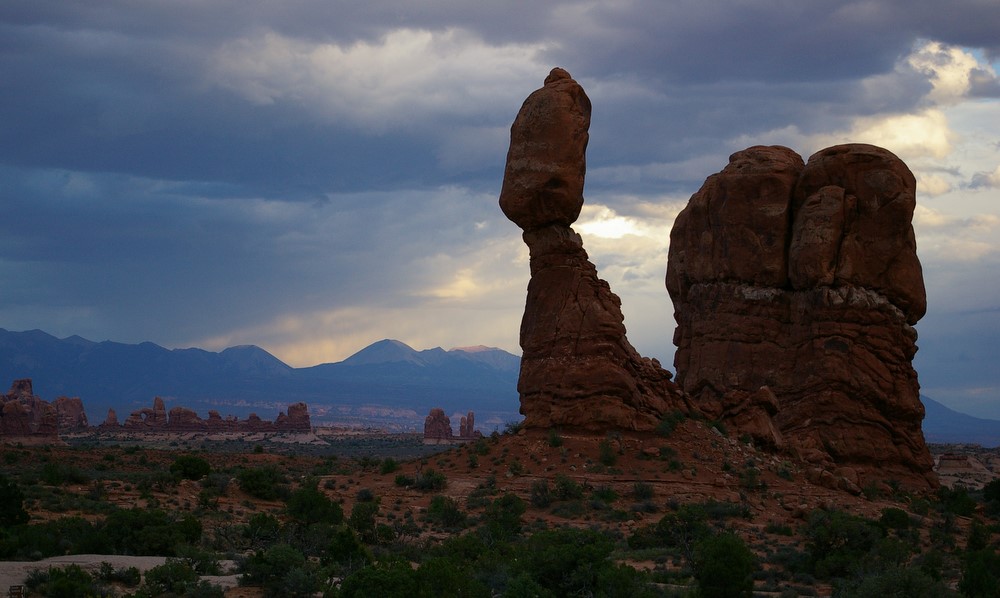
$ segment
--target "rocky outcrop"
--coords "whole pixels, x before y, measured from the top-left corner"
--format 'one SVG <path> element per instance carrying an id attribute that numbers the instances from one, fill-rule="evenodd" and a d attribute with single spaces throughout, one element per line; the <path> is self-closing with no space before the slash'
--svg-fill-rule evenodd
<path id="1" fill-rule="evenodd" d="M 87 418 L 82 401 L 79 397 L 67 397 L 63 396 L 58 398 L 53 402 L 53 406 L 56 410 L 58 418 L 58 429 L 60 433 L 86 431 L 89 426 Z"/>
<path id="2" fill-rule="evenodd" d="M 453 438 L 453 431 L 451 427 L 450 419 L 441 408 L 432 408 L 425 419 L 424 426 L 424 444 L 435 444 L 450 443 Z"/>
<path id="3" fill-rule="evenodd" d="M 100 429 L 109 430 L 113 430 L 119 428 L 120 424 L 116 413 L 113 408 L 109 408 L 106 418 L 98 427 Z"/>
<path id="4" fill-rule="evenodd" d="M 556 426 L 601 430 L 607 429 L 652 430 L 669 409 L 688 409 L 681 394 L 657 361 L 641 357 L 627 340 L 619 299 L 599 277 L 584 248 L 581 237 L 570 226 L 578 217 L 584 201 L 583 192 L 591 110 L 591 103 L 581 86 L 563 69 L 552 69 L 543 87 L 526 98 L 511 128 L 511 140 L 499 203 L 504 214 L 524 231 L 522 237 L 529 248 L 531 276 L 519 339 L 523 350 L 518 388 L 525 427 L 546 428 Z"/>
<path id="5" fill-rule="evenodd" d="M 920 430 L 924 412 L 912 364 L 917 336 L 912 326 L 925 313 L 926 301 L 911 221 L 915 203 L 915 179 L 905 164 L 887 150 L 854 143 L 821 150 L 805 162 L 787 147 L 753 147 L 733 155 L 724 170 L 709 177 L 677 218 L 671 233 L 666 284 L 674 304 L 677 381 L 704 412 L 713 413 L 775 446 L 783 444 L 824 471 L 854 471 L 860 485 L 894 478 L 912 487 L 934 487 L 933 463 Z"/>
<path id="6" fill-rule="evenodd" d="M 275 421 L 264 420 L 254 413 L 249 414 L 246 420 L 240 420 L 233 416 L 222 418 L 216 410 L 209 411 L 207 420 L 203 420 L 193 410 L 180 406 L 174 406 L 167 414 L 163 400 L 156 396 L 152 409 L 142 409 L 132 412 L 121 428 L 130 432 L 193 432 L 212 433 L 239 432 L 258 433 L 262 432 L 285 433 L 296 433 L 311 432 L 311 421 L 306 404 L 301 402 L 289 405 L 287 414 L 283 411 L 279 413 Z M 117 426 L 106 421 L 100 428 L 107 430 Z M 109 410 L 109 419 L 113 412 Z"/>
<path id="7" fill-rule="evenodd" d="M 58 440 L 58 429 L 59 417 L 55 407 L 33 394 L 32 379 L 20 379 L 14 381 L 9 392 L 0 396 L 0 439 L 5 440 L 15 438 L 29 438 Z"/>
<path id="8" fill-rule="evenodd" d="M 462 416 L 460 420 L 459 434 L 459 438 L 463 440 L 473 440 L 482 436 L 481 432 L 475 429 L 475 415 L 473 411 L 469 411 L 466 416 Z"/>

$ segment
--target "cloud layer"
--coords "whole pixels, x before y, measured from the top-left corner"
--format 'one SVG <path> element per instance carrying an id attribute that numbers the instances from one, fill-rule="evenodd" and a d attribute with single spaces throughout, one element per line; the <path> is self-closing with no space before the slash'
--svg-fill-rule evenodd
<path id="1" fill-rule="evenodd" d="M 1000 80 L 997 75 L 1000 4 L 957 0 L 945 12 L 932 0 L 876 0 L 809 3 L 721 1 L 467 2 L 216 1 L 203 3 L 9 0 L 0 10 L 0 206 L 0 326 L 14 330 L 41 328 L 56 335 L 215 348 L 244 343 L 259 344 L 295 366 L 339 360 L 374 340 L 392 335 L 418 347 L 490 344 L 514 351 L 528 273 L 525 246 L 496 207 L 510 123 L 522 101 L 555 65 L 564 66 L 584 85 L 594 103 L 586 207 L 577 226 L 600 272 L 622 298 L 631 340 L 643 352 L 671 362 L 672 311 L 662 283 L 670 225 L 688 196 L 735 151 L 753 144 L 785 144 L 805 155 L 844 140 L 881 144 L 907 160 L 919 180 L 917 235 L 930 297 L 917 360 L 924 387 L 940 400 L 1000 419 L 1000 377 L 987 361 L 997 352 L 1000 266 Z"/>

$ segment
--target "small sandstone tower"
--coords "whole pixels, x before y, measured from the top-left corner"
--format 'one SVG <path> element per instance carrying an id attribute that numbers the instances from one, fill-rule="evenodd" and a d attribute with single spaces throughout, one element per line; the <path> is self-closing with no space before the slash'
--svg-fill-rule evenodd
<path id="1" fill-rule="evenodd" d="M 752 396 L 765 397 L 774 439 L 819 468 L 833 471 L 856 486 L 896 479 L 911 487 L 935 487 L 932 460 L 920 429 L 924 413 L 912 360 L 917 336 L 913 326 L 925 313 L 926 297 L 911 221 L 915 203 L 915 179 L 904 163 L 890 152 L 870 145 L 852 144 L 823 149 L 804 163 L 799 155 L 784 146 L 752 147 L 732 155 L 724 170 L 709 177 L 677 218 L 671 233 L 666 281 L 678 326 L 675 332 L 677 381 L 702 412 L 725 418 Z"/>
<path id="2" fill-rule="evenodd" d="M 518 388 L 525 428 L 574 427 L 599 431 L 609 429 L 652 430 L 667 410 L 686 407 L 677 388 L 656 361 L 641 357 L 627 340 L 619 299 L 599 276 L 583 247 L 581 237 L 571 228 L 582 208 L 591 103 L 581 86 L 564 70 L 556 67 L 545 80 L 545 85 L 526 99 L 511 128 L 511 140 L 499 203 L 504 214 L 524 231 L 522 237 L 529 248 L 531 276 L 519 339 L 523 350 Z"/>

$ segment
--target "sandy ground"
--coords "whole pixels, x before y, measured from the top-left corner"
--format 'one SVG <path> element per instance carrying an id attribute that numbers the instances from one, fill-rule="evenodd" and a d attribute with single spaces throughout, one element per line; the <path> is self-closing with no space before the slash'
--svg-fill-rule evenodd
<path id="1" fill-rule="evenodd" d="M 71 564 L 77 564 L 92 574 L 96 574 L 102 562 L 109 562 L 115 569 L 135 567 L 143 573 L 154 567 L 164 564 L 166 558 L 151 556 L 84 555 L 70 555 L 49 558 L 37 561 L 0 561 L 0 593 L 4 593 L 12 585 L 21 585 L 30 571 L 38 569 L 55 568 L 61 568 Z M 237 587 L 237 575 L 226 575 L 224 576 L 205 576 L 201 578 L 213 584 L 227 589 Z M 231 563 L 225 561 L 221 563 L 223 570 L 231 567 Z"/>

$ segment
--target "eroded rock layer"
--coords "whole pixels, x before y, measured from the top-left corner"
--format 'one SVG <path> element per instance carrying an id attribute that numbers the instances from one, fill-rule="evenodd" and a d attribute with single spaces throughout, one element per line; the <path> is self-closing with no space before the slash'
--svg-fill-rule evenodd
<path id="1" fill-rule="evenodd" d="M 670 409 L 687 409 L 681 394 L 657 361 L 641 357 L 627 340 L 619 299 L 590 262 L 579 235 L 571 228 L 582 208 L 591 104 L 582 88 L 564 69 L 554 68 L 543 85 L 526 99 L 511 128 L 511 141 L 499 203 L 505 215 L 524 231 L 522 238 L 529 247 L 531 276 L 519 339 L 523 351 L 518 388 L 525 427 L 565 426 L 599 430 L 610 429 L 651 430 Z"/>
<path id="2" fill-rule="evenodd" d="M 676 219 L 671 235 L 666 281 L 678 326 L 675 332 L 677 382 L 703 411 L 728 419 L 738 413 L 752 435 L 792 450 L 824 470 L 845 472 L 855 485 L 895 479 L 912 486 L 934 486 L 933 463 L 920 429 L 924 413 L 912 360 L 916 350 L 915 324 L 927 306 L 911 221 L 915 203 L 915 179 L 903 162 L 885 149 L 855 143 L 821 150 L 804 163 L 796 153 L 785 147 L 753 147 L 733 155 L 728 166 L 708 179 Z M 760 399 L 762 388 L 775 397 L 776 404 Z M 753 410 L 752 395 L 767 409 Z"/>

